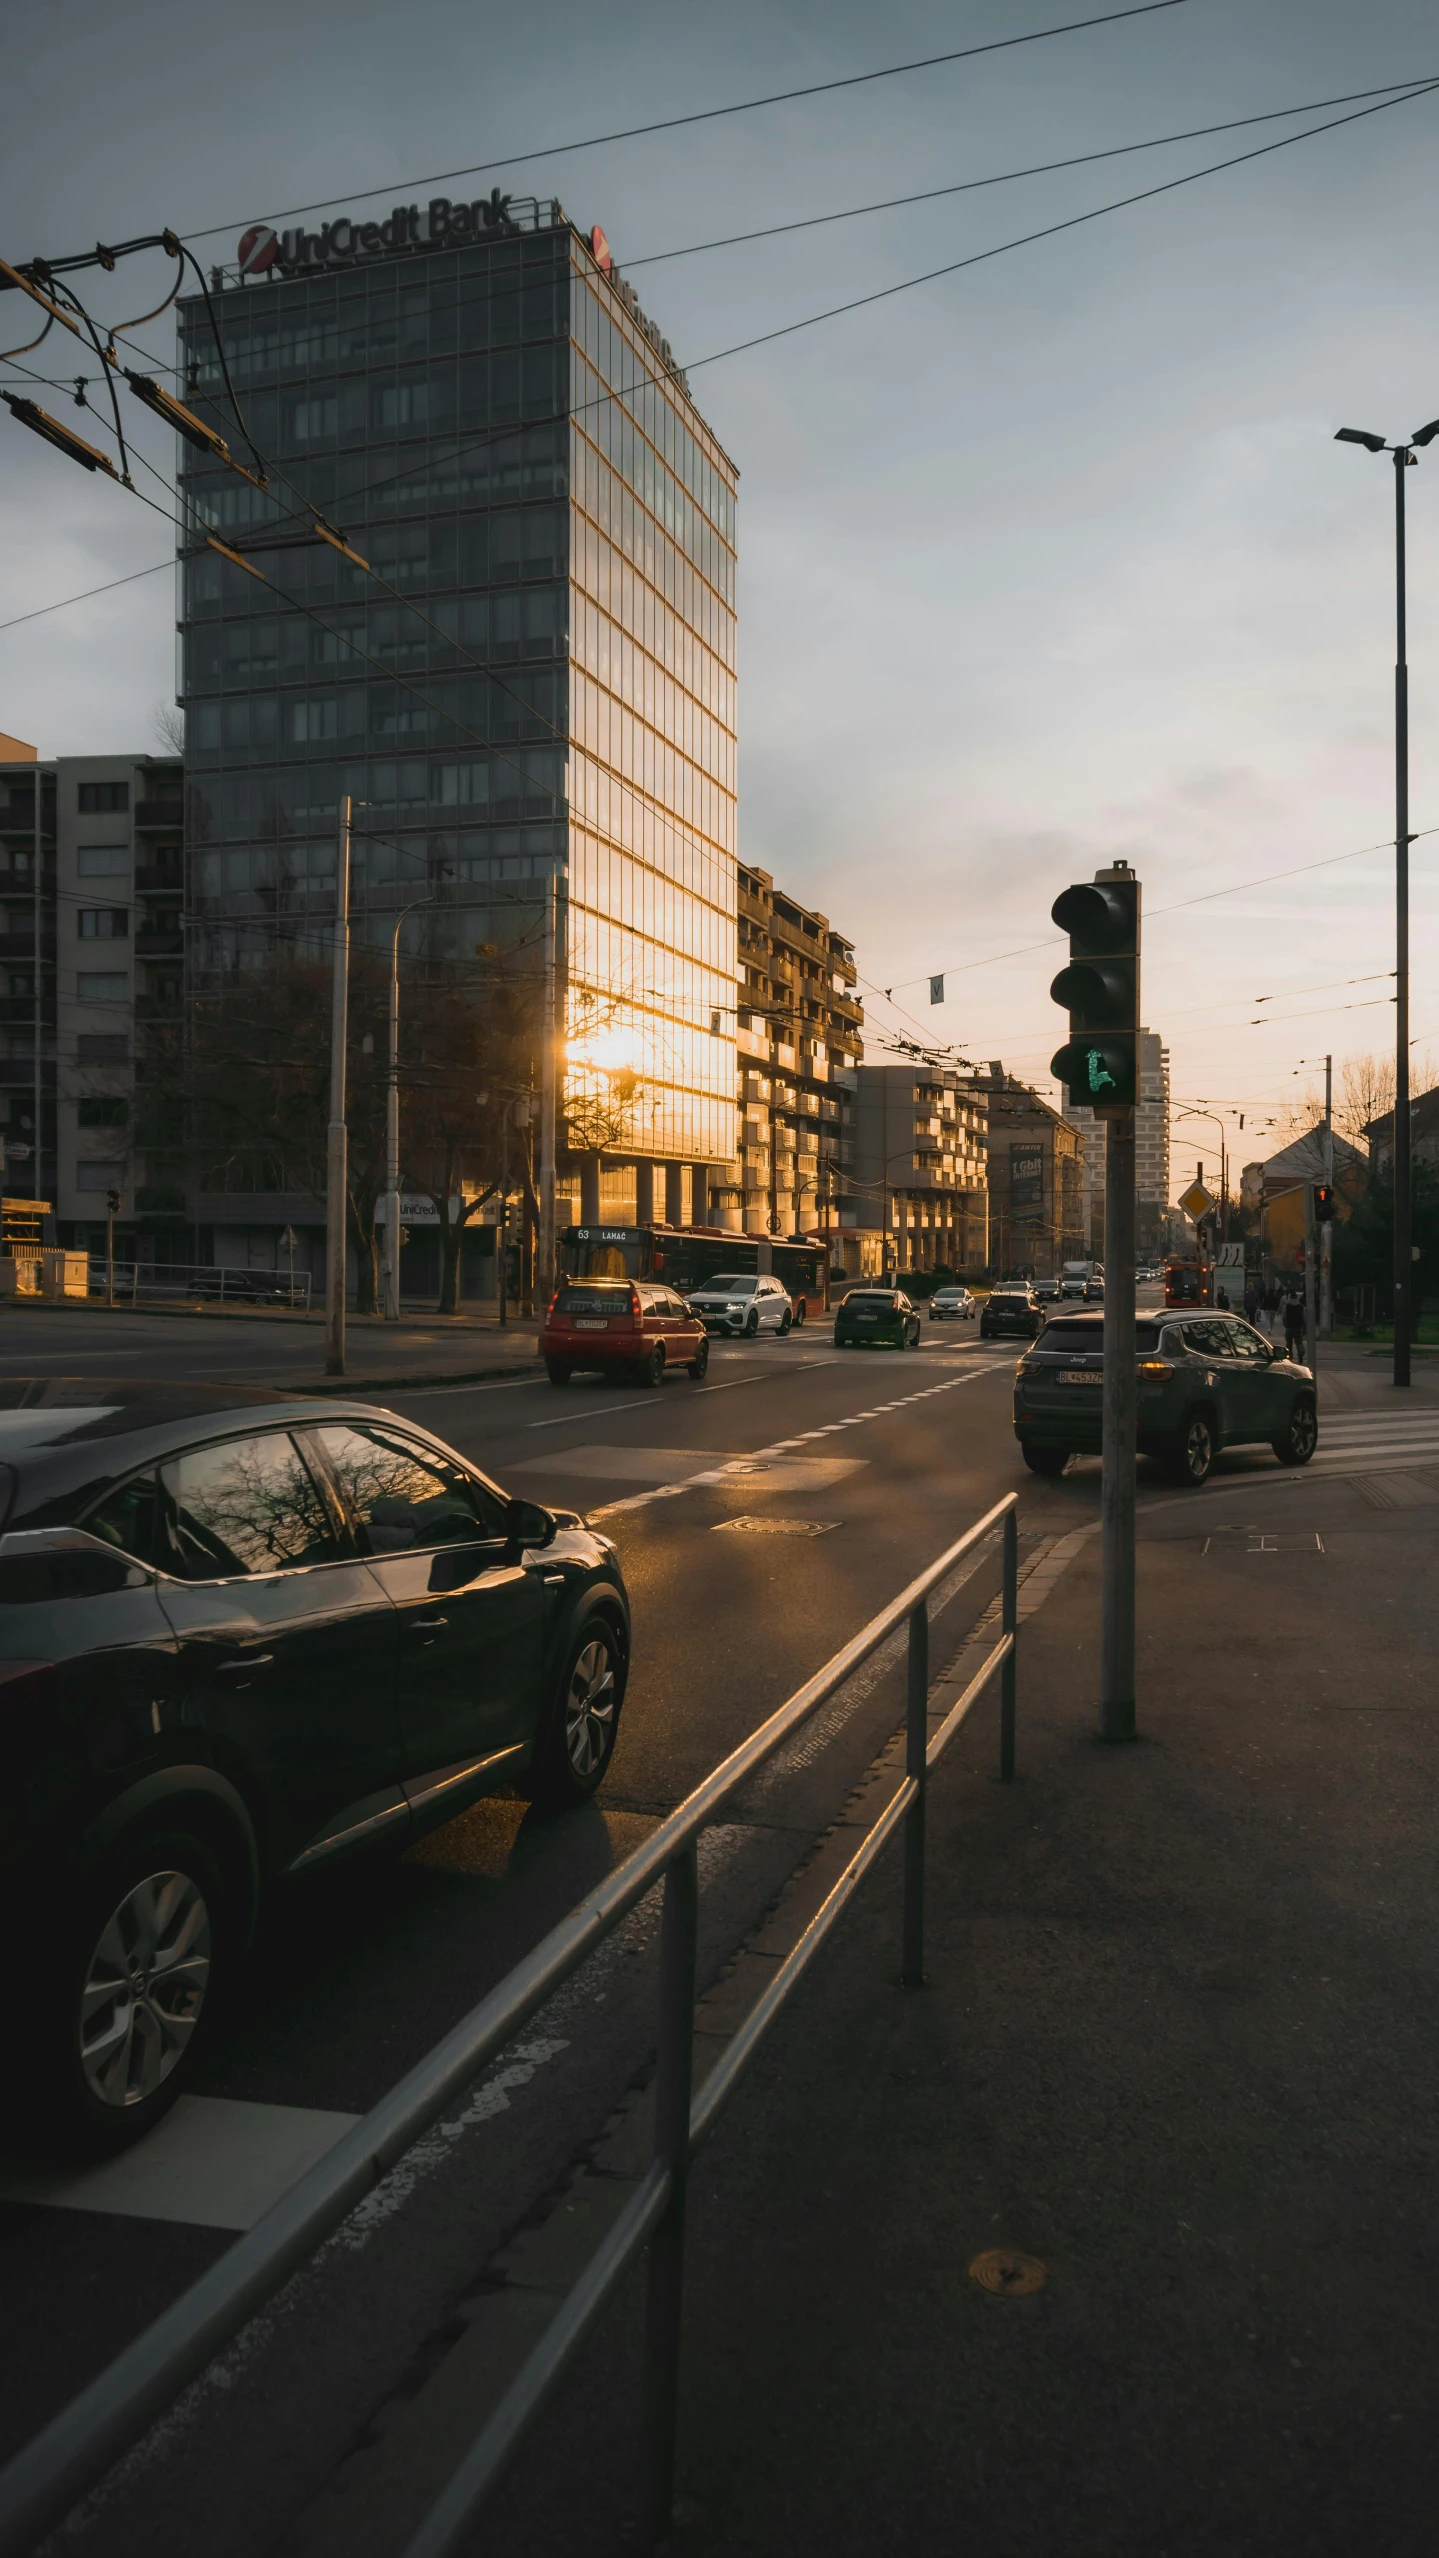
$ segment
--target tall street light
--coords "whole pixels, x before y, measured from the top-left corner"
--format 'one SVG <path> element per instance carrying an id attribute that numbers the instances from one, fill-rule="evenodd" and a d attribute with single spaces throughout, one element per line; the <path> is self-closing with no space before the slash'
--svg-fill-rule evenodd
<path id="1" fill-rule="evenodd" d="M 400 909 L 394 920 L 389 988 L 387 1100 L 386 1109 L 384 1317 L 397 1322 L 400 1317 L 400 1252 L 401 1246 L 398 1046 L 399 1042 L 399 939 L 404 920 L 413 911 L 442 902 L 428 897 L 415 900 Z"/>
<path id="2" fill-rule="evenodd" d="M 1391 445 L 1380 435 L 1353 429 L 1338 430 L 1334 439 L 1358 445 L 1373 453 L 1392 453 L 1395 481 L 1396 602 L 1395 735 L 1396 1026 L 1394 1118 L 1394 1345 L 1393 1382 L 1397 1388 L 1411 1386 L 1412 1291 L 1413 1287 L 1411 1143 L 1409 1077 L 1408 849 L 1410 840 L 1408 801 L 1408 726 L 1406 616 L 1405 472 L 1439 432 L 1438 418 L 1402 442 Z"/>

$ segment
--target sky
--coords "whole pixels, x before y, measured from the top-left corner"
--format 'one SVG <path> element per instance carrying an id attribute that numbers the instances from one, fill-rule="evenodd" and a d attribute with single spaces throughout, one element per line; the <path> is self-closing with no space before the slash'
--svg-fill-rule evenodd
<path id="1" fill-rule="evenodd" d="M 560 199 L 582 228 L 598 221 L 740 472 L 740 852 L 853 939 L 869 1014 L 868 1055 L 906 1030 L 1039 1083 L 1065 1028 L 1047 988 L 1064 955 L 1048 913 L 1063 886 L 1123 857 L 1145 883 L 1144 1017 L 1168 1039 L 1175 1104 L 1218 1110 L 1235 1165 L 1273 1149 L 1270 1119 L 1315 1083 L 1315 1062 L 1393 1046 L 1393 476 L 1390 461 L 1332 441 L 1341 424 L 1403 437 L 1439 413 L 1439 275 L 1433 255 L 1439 95 L 1418 99 L 713 364 L 716 352 L 1347 111 L 1342 107 L 734 247 L 644 263 L 715 238 L 1439 72 L 1439 27 L 1419 0 L 1190 0 L 1115 24 L 646 137 L 560 154 L 562 142 L 1062 24 L 1106 0 L 897 0 L 880 16 L 847 0 L 545 6 L 253 0 L 242 17 L 161 0 L 33 4 L 9 36 L 0 252 L 13 262 L 170 225 L 227 260 L 242 227 L 312 200 L 423 199 L 430 173 L 532 152 L 490 183 Z M 175 684 L 173 576 L 166 571 L 65 610 L 19 617 L 169 556 L 167 523 L 111 484 L 86 477 L 0 415 L 0 728 L 51 753 L 152 751 Z M 1413 827 L 1439 829 L 1439 442 L 1408 476 Z M 1439 830 L 1413 846 L 1412 1013 L 1416 1061 L 1439 1051 Z M 159 259 L 130 262 L 94 297 L 107 319 L 142 309 Z M 1214 1120 L 1175 1118 L 1174 1190 L 1218 1152 Z M 84 432 L 65 391 L 37 395 Z M 141 444 L 165 468 L 168 436 Z"/>

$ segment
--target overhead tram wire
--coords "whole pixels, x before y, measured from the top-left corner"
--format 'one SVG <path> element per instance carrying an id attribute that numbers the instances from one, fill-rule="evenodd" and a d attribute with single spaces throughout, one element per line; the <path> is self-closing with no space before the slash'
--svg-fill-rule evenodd
<path id="1" fill-rule="evenodd" d="M 1038 240 L 1100 218 L 1107 213 L 1123 209 L 1229 168 L 1377 113 L 1415 97 L 1431 94 L 1439 84 L 1437 79 L 1410 87 L 1395 94 L 1382 96 L 1378 104 L 1359 109 L 1355 115 L 1334 119 L 1327 125 L 1305 129 L 1304 133 L 1282 137 L 1251 152 L 1241 154 L 1149 189 L 1015 239 L 946 266 L 881 289 L 875 293 L 827 310 L 711 355 L 694 359 L 683 369 L 689 372 L 724 360 L 729 356 L 819 324 L 826 319 L 844 315 L 873 301 L 884 299 L 942 276 L 1005 254 L 1011 249 L 1032 244 Z M 423 467 L 433 467 L 444 460 L 456 461 L 493 443 L 520 436 L 527 427 L 565 423 L 592 407 L 604 406 L 615 400 L 625 403 L 638 391 L 646 386 L 664 389 L 659 377 L 642 369 L 640 374 L 629 384 L 609 387 L 592 401 L 535 419 L 513 421 L 458 439 L 448 452 L 428 450 Z M 370 498 L 409 475 L 410 465 L 368 485 L 365 490 L 352 492 L 356 499 Z M 177 368 L 162 365 L 145 350 L 140 350 L 157 371 L 173 371 Z M 39 609 L 46 611 L 63 608 L 58 605 Z M 203 232 L 196 232 L 194 238 L 210 236 Z M 0 629 L 15 626 L 6 622 Z M 15 620 L 34 618 L 26 615 Z M 156 571 L 163 564 L 155 563 Z"/>
<path id="2" fill-rule="evenodd" d="M 773 105 L 841 91 L 1122 22 L 1183 5 L 1183 0 L 1142 0 L 1139 5 L 911 61 L 802 86 L 714 108 L 698 110 L 607 133 L 515 153 L 481 163 L 424 176 L 383 182 L 375 187 L 290 208 L 268 218 L 276 224 L 325 210 L 335 203 L 361 203 L 396 192 L 456 182 L 540 159 L 550 159 L 633 139 L 732 117 Z M 190 236 L 201 240 L 241 228 L 251 216 L 194 231 Z"/>
<path id="3" fill-rule="evenodd" d="M 919 191 L 915 193 L 797 219 L 686 246 L 617 260 L 626 276 L 645 267 L 881 213 L 1068 170 L 1302 114 L 1376 98 L 1397 101 L 1403 95 L 1432 86 L 1439 75 L 1417 75 L 1411 80 L 1387 83 L 1361 91 L 1231 119 L 1173 133 Z"/>

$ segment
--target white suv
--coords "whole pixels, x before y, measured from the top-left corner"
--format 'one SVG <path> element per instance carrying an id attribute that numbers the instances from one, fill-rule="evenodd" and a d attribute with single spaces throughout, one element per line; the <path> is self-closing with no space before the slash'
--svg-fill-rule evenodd
<path id="1" fill-rule="evenodd" d="M 692 1311 L 702 1319 L 708 1332 L 749 1335 L 768 1330 L 784 1336 L 790 1331 L 794 1316 L 790 1298 L 782 1282 L 772 1276 L 720 1272 L 691 1293 L 688 1301 Z"/>

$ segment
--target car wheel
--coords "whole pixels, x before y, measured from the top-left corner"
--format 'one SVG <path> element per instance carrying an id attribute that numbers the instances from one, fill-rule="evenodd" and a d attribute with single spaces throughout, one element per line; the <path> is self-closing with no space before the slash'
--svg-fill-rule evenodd
<path id="1" fill-rule="evenodd" d="M 546 1372 L 550 1383 L 557 1387 L 568 1386 L 572 1372 L 568 1362 L 552 1358 L 546 1360 Z"/>
<path id="2" fill-rule="evenodd" d="M 588 1801 L 601 1783 L 612 1755 L 624 1685 L 624 1656 L 615 1628 L 607 1618 L 593 1615 L 582 1623 L 569 1648 L 558 1692 L 538 1737 L 524 1788 L 532 1800 L 558 1809 Z"/>
<path id="3" fill-rule="evenodd" d="M 639 1381 L 648 1388 L 657 1388 L 662 1384 L 665 1372 L 666 1360 L 663 1344 L 656 1343 L 647 1357 L 639 1366 Z"/>
<path id="4" fill-rule="evenodd" d="M 113 2155 L 147 2134 L 183 2092 L 212 1999 L 216 1965 L 228 1959 L 228 1921 L 222 1877 L 212 1852 L 191 1834 L 152 1831 L 126 1842 L 93 1871 L 79 1889 L 75 1918 L 55 1959 L 41 1973 L 33 2055 L 39 2066 L 28 2094 L 39 2127 L 73 2153 L 94 2157 Z"/>
<path id="5" fill-rule="evenodd" d="M 1281 1463 L 1288 1465 L 1306 1465 L 1315 1452 L 1318 1434 L 1317 1411 L 1314 1402 L 1305 1396 L 1294 1403 L 1285 1430 L 1276 1436 L 1271 1443 L 1275 1455 Z"/>
<path id="6" fill-rule="evenodd" d="M 906 1345 L 909 1349 L 918 1350 L 920 1346 L 921 1335 L 919 1323 L 917 1317 L 907 1332 Z"/>
<path id="7" fill-rule="evenodd" d="M 803 1298 L 793 1310 L 793 1321 L 795 1328 L 802 1328 L 806 1322 L 807 1308 Z"/>
<path id="8" fill-rule="evenodd" d="M 751 1310 L 743 1328 L 745 1337 L 753 1337 L 757 1335 L 759 1327 L 759 1319 L 758 1308 Z"/>
<path id="9" fill-rule="evenodd" d="M 1071 1452 L 1067 1449 L 1026 1443 L 1020 1443 L 1023 1460 L 1030 1471 L 1042 1476 L 1057 1477 L 1062 1474 Z"/>
<path id="10" fill-rule="evenodd" d="M 1213 1426 L 1209 1414 L 1200 1411 L 1191 1414 L 1185 1423 L 1181 1437 L 1170 1452 L 1170 1471 L 1179 1483 L 1197 1489 L 1206 1481 L 1211 1471 L 1215 1450 Z"/>
<path id="11" fill-rule="evenodd" d="M 779 1329 L 780 1337 L 786 1337 L 792 1328 L 793 1316 L 791 1308 L 786 1308 L 780 1322 Z"/>
<path id="12" fill-rule="evenodd" d="M 697 1382 L 705 1377 L 709 1361 L 709 1342 L 706 1337 L 698 1345 L 695 1356 L 688 1364 L 688 1375 Z"/>

